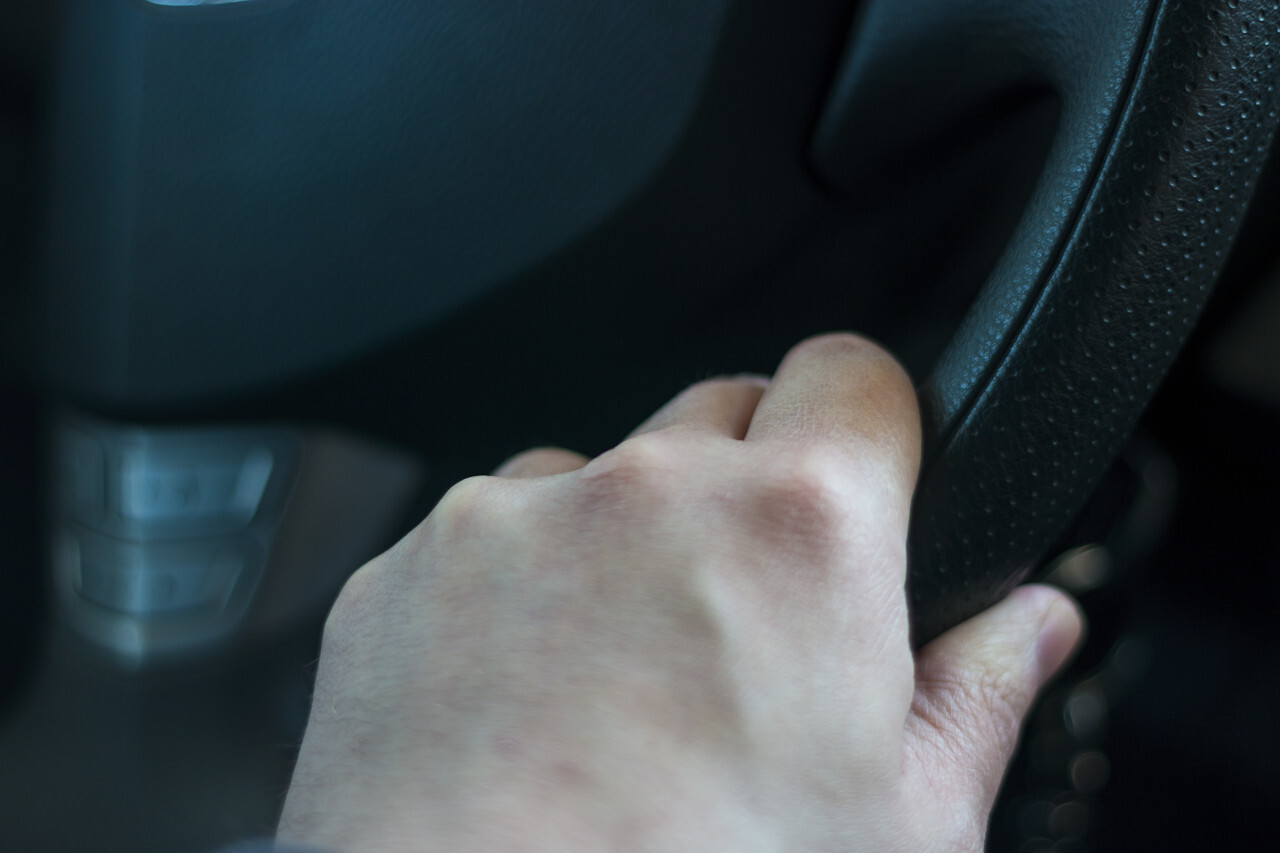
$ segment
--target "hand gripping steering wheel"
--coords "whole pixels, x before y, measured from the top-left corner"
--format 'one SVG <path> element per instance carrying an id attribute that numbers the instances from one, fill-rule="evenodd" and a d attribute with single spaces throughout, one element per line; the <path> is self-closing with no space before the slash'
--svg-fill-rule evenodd
<path id="1" fill-rule="evenodd" d="M 864 9 L 832 99 L 814 140 L 814 161 L 823 177 L 839 183 L 851 144 L 893 146 L 899 139 L 886 133 L 868 144 L 866 128 L 892 127 L 912 136 L 930 131 L 922 123 L 1016 86 L 1049 86 L 1061 97 L 1062 117 L 1046 165 L 1014 236 L 958 331 L 920 389 L 926 424 L 926 453 L 911 529 L 909 585 L 915 643 L 920 644 L 993 603 L 1022 581 L 1089 496 L 1188 336 L 1231 247 L 1277 126 L 1280 76 L 1280 5 L 1270 0 L 1018 0 L 874 0 Z M 987 53 L 980 76 L 948 73 L 958 57 Z M 900 81 L 921 78 L 922 63 L 936 89 L 904 94 Z"/>

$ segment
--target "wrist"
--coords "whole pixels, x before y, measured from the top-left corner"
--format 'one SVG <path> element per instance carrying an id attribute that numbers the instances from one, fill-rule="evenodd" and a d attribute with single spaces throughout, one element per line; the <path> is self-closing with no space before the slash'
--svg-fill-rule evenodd
<path id="1" fill-rule="evenodd" d="M 383 787 L 352 785 L 340 808 L 309 810 L 307 826 L 282 820 L 281 839 L 322 845 L 349 853 L 418 850 L 463 850 L 473 853 L 571 853 L 578 850 L 618 853 L 698 850 L 743 853 L 778 853 L 786 849 L 764 811 L 753 804 L 746 785 L 705 758 L 667 743 L 635 743 L 631 748 L 543 749 L 498 738 L 485 755 L 447 764 L 432 762 L 429 774 L 402 775 L 392 792 Z M 448 796 L 439 795 L 443 780 L 451 782 Z"/>

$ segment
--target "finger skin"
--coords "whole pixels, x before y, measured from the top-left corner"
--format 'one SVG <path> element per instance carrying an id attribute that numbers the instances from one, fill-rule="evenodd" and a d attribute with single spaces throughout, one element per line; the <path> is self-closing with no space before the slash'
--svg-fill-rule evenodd
<path id="1" fill-rule="evenodd" d="M 586 456 L 569 450 L 553 447 L 543 447 L 525 451 L 506 461 L 494 472 L 494 476 L 511 479 L 525 479 L 565 473 L 577 470 L 585 466 L 589 460 Z"/>
<path id="2" fill-rule="evenodd" d="M 892 356 L 876 344 L 859 336 L 841 333 L 810 338 L 793 348 L 784 358 L 755 412 L 745 440 L 835 445 L 846 449 L 854 456 L 887 460 L 899 492 L 910 494 L 917 478 L 921 454 L 921 431 L 917 398 L 910 377 Z"/>
<path id="3" fill-rule="evenodd" d="M 959 780 L 958 789 L 979 797 L 982 807 L 990 809 L 1015 749 L 1022 724 L 1042 687 L 1064 666 L 1081 643 L 1085 624 L 1078 606 L 1065 593 L 1045 585 L 1030 585 L 1019 588 L 998 604 L 936 638 L 918 653 L 916 663 L 916 693 L 907 732 L 925 767 L 947 767 L 952 777 L 958 772 L 971 774 L 967 781 Z"/>
<path id="4" fill-rule="evenodd" d="M 712 433 L 740 440 L 745 436 L 756 408 L 769 383 L 769 379 L 753 376 L 713 378 L 694 385 L 675 397 L 631 433 L 631 437 L 661 430 L 674 428 Z"/>

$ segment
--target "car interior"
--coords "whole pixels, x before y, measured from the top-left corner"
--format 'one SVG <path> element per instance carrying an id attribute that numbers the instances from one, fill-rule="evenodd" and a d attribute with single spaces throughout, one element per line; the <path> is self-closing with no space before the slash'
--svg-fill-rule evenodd
<path id="1" fill-rule="evenodd" d="M 1037 703 L 991 819 L 987 850 L 1002 853 L 1270 848 L 1280 787 L 1280 534 L 1280 149 L 1280 5 L 1272 0 L 538 0 L 6 0 L 0 13 L 0 534 L 6 590 L 0 597 L 0 850 L 204 853 L 273 831 L 306 722 L 324 618 L 347 576 L 418 524 L 450 485 L 537 444 L 600 454 L 684 386 L 717 374 L 770 373 L 792 344 L 822 331 L 857 330 L 885 344 L 918 383 L 926 455 L 912 515 L 908 591 L 918 646 L 1034 577 L 1063 586 L 1082 602 L 1090 630 L 1078 658 Z"/>

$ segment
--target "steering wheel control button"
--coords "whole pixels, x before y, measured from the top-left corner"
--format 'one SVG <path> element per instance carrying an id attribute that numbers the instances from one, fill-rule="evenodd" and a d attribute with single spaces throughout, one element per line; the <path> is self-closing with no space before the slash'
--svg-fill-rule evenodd
<path id="1" fill-rule="evenodd" d="M 397 539 L 424 477 L 418 458 L 344 434 L 273 427 L 162 427 L 122 424 L 65 413 L 54 428 L 56 495 L 52 568 L 60 606 L 74 629 L 130 666 L 215 650 L 242 634 L 269 634 L 326 611 L 349 574 Z"/>
<path id="2" fill-rule="evenodd" d="M 245 566 L 244 547 L 217 543 L 172 544 L 120 542 L 82 532 L 77 538 L 78 565 L 74 567 L 73 581 L 76 592 L 90 602 L 118 612 L 147 616 L 194 608 L 207 608 L 214 614 L 224 607 L 232 587 Z"/>
<path id="3" fill-rule="evenodd" d="M 227 524 L 247 524 L 257 511 L 273 467 L 273 454 L 266 447 L 254 447 L 242 452 L 220 453 L 174 450 L 157 452 L 146 448 L 127 450 L 121 457 L 116 496 L 121 515 L 144 524 L 187 522 L 198 525 L 206 521 L 212 526 Z"/>
<path id="4" fill-rule="evenodd" d="M 299 462 L 301 439 L 292 431 L 272 427 L 182 428 L 138 428 L 75 417 L 62 427 L 56 447 L 61 510 L 93 530 L 124 540 L 176 540 L 239 534 L 250 528 L 266 529 L 276 524 L 289 497 L 289 488 Z"/>

